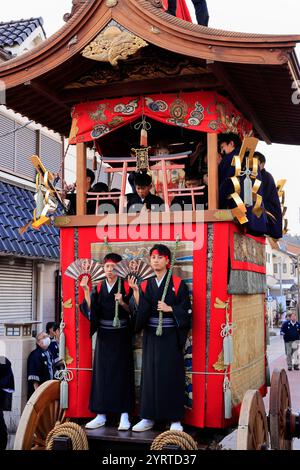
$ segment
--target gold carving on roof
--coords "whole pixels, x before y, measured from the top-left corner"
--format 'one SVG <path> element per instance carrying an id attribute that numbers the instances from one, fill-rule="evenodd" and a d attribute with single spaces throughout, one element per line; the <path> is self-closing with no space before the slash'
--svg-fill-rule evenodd
<path id="1" fill-rule="evenodd" d="M 118 4 L 118 0 L 106 0 L 106 6 L 110 8 L 111 8 L 117 5 Z"/>
<path id="2" fill-rule="evenodd" d="M 111 26 L 99 35 L 82 51 L 82 55 L 86 58 L 102 62 L 109 62 L 111 65 L 116 66 L 120 60 L 125 60 L 130 56 L 134 55 L 140 49 L 148 45 L 145 41 L 129 32 L 120 30 L 117 26 Z"/>

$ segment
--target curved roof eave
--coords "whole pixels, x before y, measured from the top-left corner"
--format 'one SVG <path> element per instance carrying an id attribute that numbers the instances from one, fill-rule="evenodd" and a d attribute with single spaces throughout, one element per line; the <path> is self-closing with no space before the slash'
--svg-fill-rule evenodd
<path id="1" fill-rule="evenodd" d="M 152 44 L 179 54 L 214 61 L 246 64 L 277 65 L 288 62 L 290 55 L 297 42 L 300 42 L 300 35 L 266 35 L 232 32 L 214 29 L 192 24 L 167 14 L 155 7 L 146 0 L 123 0 L 113 7 L 106 6 L 105 0 L 91 0 L 86 2 L 60 30 L 33 50 L 17 58 L 4 63 L 0 68 L 0 77 L 5 83 L 8 89 L 32 79 L 39 77 L 61 65 L 82 51 L 111 20 L 115 20 L 127 29 Z"/>

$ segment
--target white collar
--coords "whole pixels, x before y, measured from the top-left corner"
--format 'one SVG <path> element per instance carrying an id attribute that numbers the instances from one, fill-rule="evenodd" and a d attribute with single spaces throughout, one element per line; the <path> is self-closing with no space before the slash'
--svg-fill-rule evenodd
<path id="1" fill-rule="evenodd" d="M 159 280 L 158 281 L 157 276 L 155 279 L 158 287 L 160 287 L 161 284 L 165 277 L 167 273 L 167 271 L 166 271 L 163 277 Z"/>
<path id="2" fill-rule="evenodd" d="M 117 278 L 113 285 L 110 285 L 107 280 L 106 278 L 106 284 L 108 292 L 109 294 L 115 285 L 117 281 Z"/>

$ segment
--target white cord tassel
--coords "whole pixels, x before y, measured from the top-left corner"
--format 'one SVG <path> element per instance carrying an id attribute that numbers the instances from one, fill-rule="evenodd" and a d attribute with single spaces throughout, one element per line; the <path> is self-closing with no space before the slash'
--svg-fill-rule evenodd
<path id="1" fill-rule="evenodd" d="M 250 175 L 246 175 L 244 182 L 244 203 L 246 207 L 250 207 L 253 206 L 253 201 L 252 186 L 252 182 L 249 176 Z"/>
<path id="2" fill-rule="evenodd" d="M 230 419 L 232 416 L 232 398 L 230 386 L 230 382 L 227 376 L 225 376 L 223 384 L 224 402 L 224 415 L 225 419 Z"/>
<path id="3" fill-rule="evenodd" d="M 65 334 L 62 328 L 61 329 L 59 341 L 59 360 L 65 361 Z"/>
<path id="4" fill-rule="evenodd" d="M 246 169 L 244 173 L 245 174 L 244 187 L 244 203 L 246 207 L 250 207 L 253 206 L 253 199 L 252 186 L 252 182 L 250 176 L 252 173 L 249 167 L 249 160 L 247 157 L 246 164 Z"/>
<path id="5" fill-rule="evenodd" d="M 225 336 L 223 340 L 223 346 L 224 364 L 225 366 L 232 364 L 233 360 L 233 341 L 232 336 L 228 334 L 228 335 Z"/>
<path id="6" fill-rule="evenodd" d="M 67 409 L 68 407 L 68 383 L 66 380 L 62 380 L 60 384 L 60 408 L 63 409 Z"/>
<path id="7" fill-rule="evenodd" d="M 60 408 L 63 409 L 67 409 L 68 407 L 68 382 L 72 380 L 73 380 L 73 372 L 65 368 L 65 369 L 60 370 L 56 371 L 55 375 L 55 379 L 60 380 Z"/>

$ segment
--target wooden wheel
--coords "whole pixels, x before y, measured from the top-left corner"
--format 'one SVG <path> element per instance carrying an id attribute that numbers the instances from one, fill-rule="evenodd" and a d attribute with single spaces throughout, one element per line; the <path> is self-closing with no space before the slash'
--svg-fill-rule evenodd
<path id="1" fill-rule="evenodd" d="M 239 420 L 237 436 L 237 450 L 266 450 L 269 446 L 269 440 L 267 419 L 264 404 L 260 393 L 256 390 L 248 390 L 245 395 L 242 403 Z"/>
<path id="2" fill-rule="evenodd" d="M 45 450 L 45 443 L 47 435 L 57 422 L 62 422 L 64 418 L 64 410 L 60 410 L 60 382 L 57 380 L 49 380 L 38 387 L 37 389 L 30 398 L 25 407 L 21 416 L 16 435 L 14 446 L 14 450 Z"/>
<path id="3" fill-rule="evenodd" d="M 292 450 L 292 439 L 286 439 L 286 415 L 289 410 L 291 410 L 291 403 L 289 383 L 285 369 L 275 369 L 272 374 L 270 394 L 269 413 L 271 444 L 271 449 L 286 450 Z"/>

